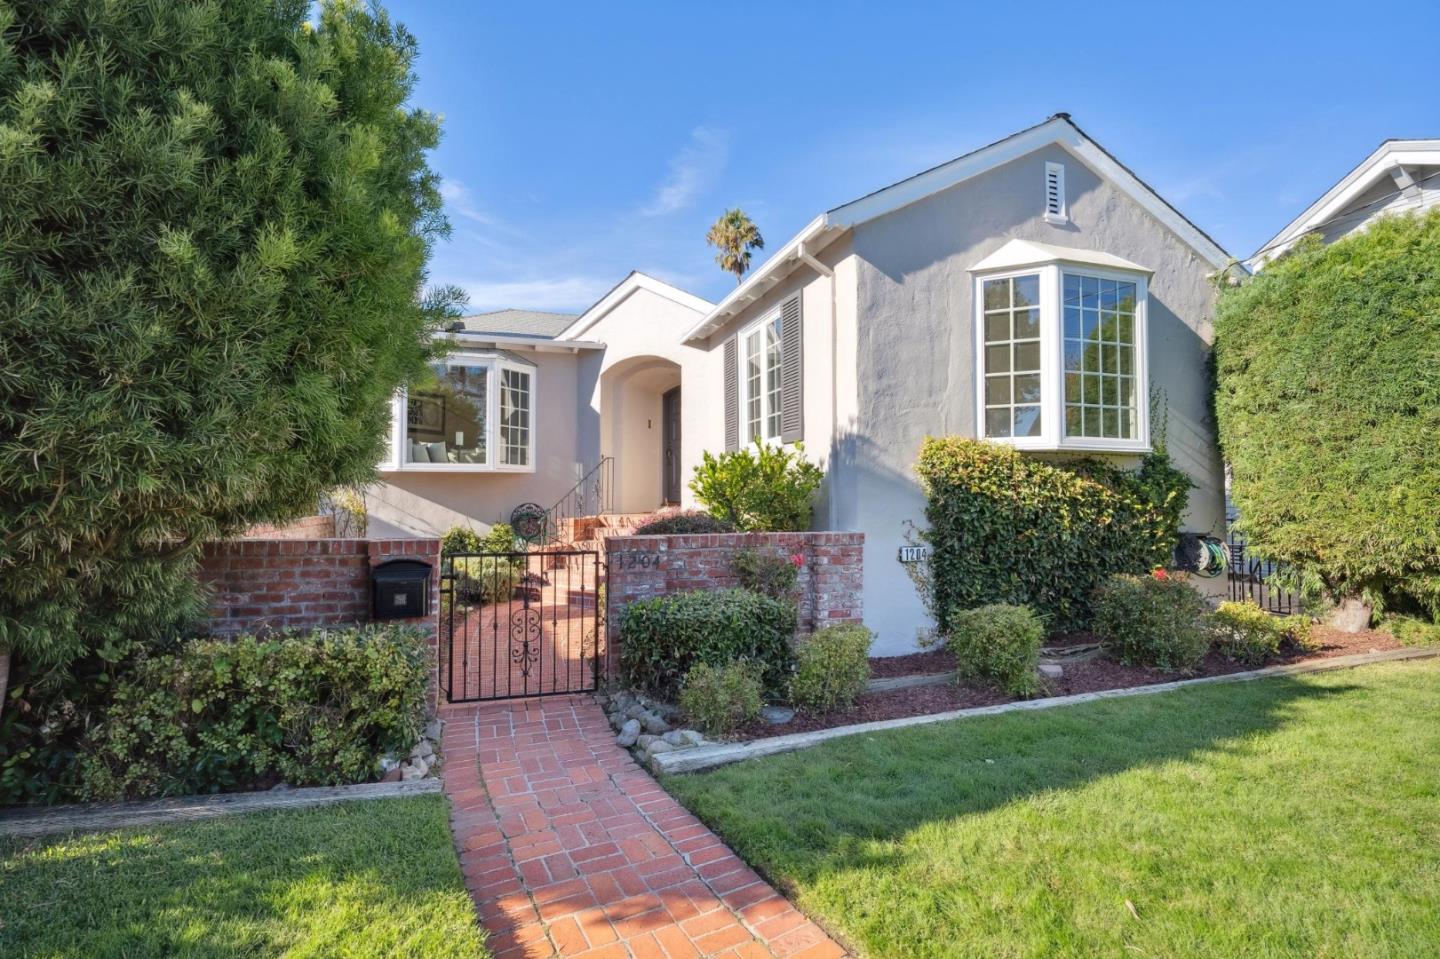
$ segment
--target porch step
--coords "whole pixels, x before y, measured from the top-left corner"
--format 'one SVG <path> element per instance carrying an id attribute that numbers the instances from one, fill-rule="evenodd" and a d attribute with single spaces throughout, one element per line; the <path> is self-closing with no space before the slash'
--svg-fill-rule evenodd
<path id="1" fill-rule="evenodd" d="M 562 542 L 575 543 L 598 540 L 607 535 L 626 535 L 656 514 L 652 513 L 616 513 L 566 518 L 560 522 L 559 538 Z"/>

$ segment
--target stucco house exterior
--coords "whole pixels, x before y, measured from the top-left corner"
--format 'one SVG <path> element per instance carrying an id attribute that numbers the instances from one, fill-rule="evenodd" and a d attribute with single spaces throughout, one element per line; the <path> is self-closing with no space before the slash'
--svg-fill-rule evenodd
<path id="1" fill-rule="evenodd" d="M 924 500 L 911 468 L 925 435 L 979 436 L 1049 456 L 1099 455 L 1130 462 L 1149 449 L 1163 420 L 1171 455 L 1196 483 L 1184 524 L 1189 531 L 1224 535 L 1223 474 L 1207 404 L 1214 276 L 1234 263 L 1223 249 L 1061 113 L 1036 126 L 819 215 L 716 305 L 642 274 L 632 274 L 580 317 L 490 314 L 465 319 L 442 387 L 397 398 L 392 454 L 371 504 L 372 521 L 386 532 L 430 533 L 464 520 L 483 527 L 526 500 L 547 506 L 608 457 L 613 457 L 616 513 L 641 513 L 671 502 L 690 505 L 688 479 L 701 454 L 751 443 L 804 443 L 804 454 L 827 470 L 815 518 L 816 528 L 865 532 L 864 609 L 880 655 L 907 653 L 930 625 L 898 553 L 910 524 L 923 525 Z M 475 412 L 450 416 L 467 401 Z"/>
<path id="2" fill-rule="evenodd" d="M 1268 241 L 1246 261 L 1255 272 L 1282 255 L 1304 236 L 1317 233 L 1325 243 L 1362 231 L 1379 217 L 1407 213 L 1421 213 L 1440 204 L 1440 139 L 1388 139 Z"/>

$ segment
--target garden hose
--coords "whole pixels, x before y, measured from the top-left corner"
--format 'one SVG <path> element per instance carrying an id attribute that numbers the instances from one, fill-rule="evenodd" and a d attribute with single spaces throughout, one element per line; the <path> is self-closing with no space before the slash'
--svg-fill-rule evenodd
<path id="1" fill-rule="evenodd" d="M 1225 544 L 1214 537 L 1184 532 L 1177 543 L 1174 554 L 1174 568 L 1191 573 L 1202 578 L 1215 578 L 1226 570 L 1228 563 L 1228 554 Z"/>

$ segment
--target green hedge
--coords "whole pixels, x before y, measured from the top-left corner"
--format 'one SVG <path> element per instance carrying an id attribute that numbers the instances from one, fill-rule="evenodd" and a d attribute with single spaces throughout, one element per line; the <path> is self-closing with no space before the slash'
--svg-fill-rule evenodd
<path id="1" fill-rule="evenodd" d="M 698 662 L 718 666 L 742 659 L 756 664 L 766 689 L 776 693 L 783 690 L 792 667 L 791 639 L 796 631 L 796 613 L 793 605 L 744 590 L 732 589 L 685 592 L 635 602 L 624 608 L 619 619 L 621 672 L 626 684 L 672 701 L 678 693 L 682 679 Z"/>
<path id="2" fill-rule="evenodd" d="M 977 608 L 953 611 L 951 618 L 952 630 L 946 646 L 956 657 L 958 679 L 979 682 L 1020 698 L 1030 697 L 1043 688 L 1038 674 L 1039 656 L 1044 633 L 1043 621 L 1030 609 L 1022 606 L 995 604 Z"/>
<path id="3" fill-rule="evenodd" d="M 1133 477 L 1090 460 L 1068 469 L 1029 458 L 1007 446 L 955 437 L 929 438 L 922 445 L 916 469 L 928 499 L 923 540 L 932 547 L 926 597 L 942 632 L 948 632 L 952 611 L 994 604 L 1030 606 L 1054 629 L 1086 628 L 1092 615 L 1091 598 L 1095 587 L 1116 572 L 1144 573 L 1169 559 L 1174 543 L 1166 511 L 1148 498 Z"/>
<path id="4" fill-rule="evenodd" d="M 380 755 L 409 751 L 424 720 L 430 656 L 422 633 L 412 628 L 375 626 L 268 638 L 202 639 L 181 643 L 175 650 L 143 659 L 120 677 L 99 722 L 82 741 L 79 750 L 79 799 L 93 800 L 185 794 L 251 787 L 282 780 L 293 785 L 336 785 L 373 779 Z"/>

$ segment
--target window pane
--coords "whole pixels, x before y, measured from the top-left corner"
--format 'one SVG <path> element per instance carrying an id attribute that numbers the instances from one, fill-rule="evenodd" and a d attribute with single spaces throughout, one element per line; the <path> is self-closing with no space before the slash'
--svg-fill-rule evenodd
<path id="1" fill-rule="evenodd" d="M 1013 306 L 1017 308 L 1022 307 L 1039 305 L 1039 276 L 1034 274 L 1014 278 L 1014 295 Z"/>
<path id="2" fill-rule="evenodd" d="M 1040 376 L 1038 373 L 1019 375 L 1014 376 L 1014 387 L 1015 403 L 1039 403 L 1041 398 Z"/>
<path id="3" fill-rule="evenodd" d="M 1033 342 L 1017 342 L 1014 347 L 1014 366 L 1017 371 L 1038 371 L 1040 367 L 1040 343 Z"/>
<path id="4" fill-rule="evenodd" d="M 1077 340 L 1067 340 L 1064 349 L 1064 368 L 1068 371 L 1077 371 L 1082 369 L 1083 353 L 1084 348 L 1082 342 Z"/>
<path id="5" fill-rule="evenodd" d="M 764 435 L 765 439 L 775 439 L 781 435 L 781 344 L 780 325 L 781 321 L 778 316 L 775 321 L 765 326 L 766 342 L 765 364 L 766 368 L 766 430 Z"/>
<path id="6" fill-rule="evenodd" d="M 1108 374 L 1112 374 L 1117 372 L 1117 359 L 1118 347 L 1109 343 L 1101 343 L 1102 371 Z"/>
<path id="7" fill-rule="evenodd" d="M 985 401 L 987 406 L 992 405 L 1009 404 L 1011 400 L 1011 379 L 1007 374 L 998 376 L 987 376 L 985 382 Z"/>
<path id="8" fill-rule="evenodd" d="M 1081 407 L 1074 405 L 1066 405 L 1065 431 L 1068 436 L 1083 436 L 1082 423 Z"/>
<path id="9" fill-rule="evenodd" d="M 1134 342 L 1134 322 L 1133 315 L 1127 314 L 1121 314 L 1118 320 L 1118 341 L 1122 343 L 1129 344 Z"/>
<path id="10" fill-rule="evenodd" d="M 1067 372 L 1064 377 L 1064 400 L 1068 403 L 1078 403 L 1082 401 L 1081 384 L 1081 377 L 1079 373 Z"/>
<path id="11" fill-rule="evenodd" d="M 1041 432 L 1041 408 L 1037 406 L 1016 406 L 1014 410 L 1014 436 L 1019 437 L 1039 436 Z"/>
<path id="12" fill-rule="evenodd" d="M 998 342 L 1010 339 L 1010 315 L 1008 311 L 999 313 L 988 313 L 985 317 L 985 338 L 987 342 Z"/>
<path id="13" fill-rule="evenodd" d="M 1107 408 L 1102 411 L 1103 417 L 1103 423 L 1104 437 L 1109 438 L 1119 438 L 1118 414 L 1117 410 Z"/>
<path id="14" fill-rule="evenodd" d="M 1100 412 L 1098 407 L 1086 406 L 1083 410 L 1082 435 L 1088 437 L 1096 437 L 1101 435 Z"/>
<path id="15" fill-rule="evenodd" d="M 1098 311 L 1092 310 L 1084 310 L 1082 316 L 1082 331 L 1086 340 L 1095 341 L 1100 338 L 1099 329 L 1099 315 Z"/>
<path id="16" fill-rule="evenodd" d="M 1081 283 L 1082 295 L 1081 300 L 1082 306 L 1088 309 L 1097 309 L 1099 304 L 1099 281 L 1097 277 L 1081 276 Z"/>
<path id="17" fill-rule="evenodd" d="M 1006 308 L 1010 306 L 1009 291 L 1010 281 L 1006 279 L 985 281 L 984 286 L 984 307 L 988 310 L 1000 308 Z"/>
<path id="18" fill-rule="evenodd" d="M 1101 377 L 1097 374 L 1086 374 L 1083 378 L 1083 402 L 1090 404 L 1099 404 L 1100 400 L 1100 381 Z"/>
<path id="19" fill-rule="evenodd" d="M 1081 310 L 1077 307 L 1067 307 L 1064 312 L 1064 336 L 1068 338 L 1081 338 Z"/>
<path id="20" fill-rule="evenodd" d="M 1063 300 L 1066 307 L 1078 306 L 1081 299 L 1081 282 L 1078 276 L 1070 274 L 1066 274 L 1063 279 Z"/>
<path id="21" fill-rule="evenodd" d="M 1040 336 L 1040 309 L 1028 309 L 1016 311 L 1014 315 L 1014 335 L 1016 339 L 1036 338 Z"/>
<path id="22" fill-rule="evenodd" d="M 1113 310 L 1118 302 L 1117 287 L 1116 281 L 1108 279 L 1100 279 L 1100 304 L 1103 309 Z"/>
<path id="23" fill-rule="evenodd" d="M 991 409 L 987 408 L 986 415 L 986 436 L 1000 438 L 1011 436 L 1011 414 L 1010 407 L 1000 407 Z"/>
<path id="24" fill-rule="evenodd" d="M 1116 377 L 1110 376 L 1105 376 L 1102 380 L 1101 403 L 1106 406 L 1115 406 L 1118 402 L 1118 381 Z"/>
<path id="25" fill-rule="evenodd" d="M 402 452 L 403 463 L 461 463 L 484 464 L 486 460 L 486 434 L 489 368 L 485 366 L 437 364 L 425 379 L 409 387 L 407 402 L 407 441 Z"/>
<path id="26" fill-rule="evenodd" d="M 1121 438 L 1128 439 L 1135 439 L 1132 429 L 1132 418 L 1131 411 L 1127 408 L 1123 408 L 1119 411 L 1120 423 L 1119 434 Z"/>
<path id="27" fill-rule="evenodd" d="M 1133 363 L 1134 349 L 1133 345 L 1125 345 L 1117 348 L 1117 362 L 1118 372 L 1126 375 L 1133 373 Z"/>
<path id="28" fill-rule="evenodd" d="M 1118 300 L 1120 308 L 1133 313 L 1136 301 L 1136 284 L 1127 282 L 1122 282 L 1118 284 Z"/>
<path id="29" fill-rule="evenodd" d="M 985 350 L 986 362 L 985 368 L 987 373 L 1007 372 L 1010 368 L 1010 347 L 1008 343 L 1004 344 L 987 346 Z"/>

